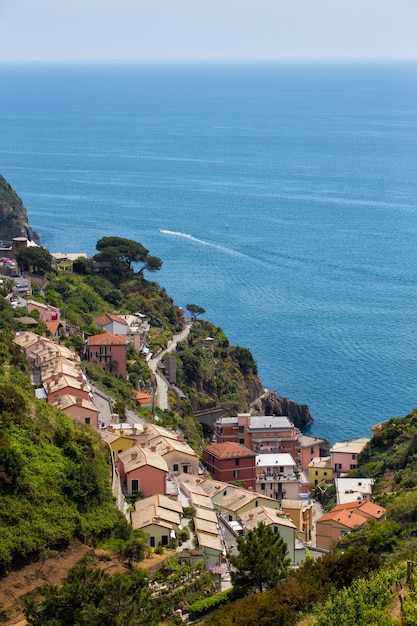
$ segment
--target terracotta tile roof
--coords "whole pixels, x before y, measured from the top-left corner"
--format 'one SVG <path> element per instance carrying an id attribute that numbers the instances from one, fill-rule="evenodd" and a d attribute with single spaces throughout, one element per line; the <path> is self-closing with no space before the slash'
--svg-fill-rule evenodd
<path id="1" fill-rule="evenodd" d="M 317 524 L 324 522 L 331 521 L 336 522 L 348 528 L 352 529 L 357 526 L 364 525 L 368 519 L 355 513 L 347 510 L 336 512 L 332 511 L 326 514 L 316 521 Z"/>
<path id="2" fill-rule="evenodd" d="M 55 335 L 60 324 L 61 323 L 57 320 L 55 321 L 46 321 L 45 323 L 48 329 L 51 333 L 53 335 Z"/>
<path id="3" fill-rule="evenodd" d="M 366 517 L 357 513 L 351 502 L 351 506 L 349 508 L 345 507 L 335 507 L 331 512 L 327 513 L 317 520 L 317 524 L 328 521 L 331 521 L 339 523 L 347 527 L 352 529 L 356 526 L 363 525 L 370 519 Z"/>
<path id="4" fill-rule="evenodd" d="M 214 444 L 204 447 L 203 449 L 210 454 L 220 459 L 226 459 L 231 458 L 256 456 L 256 453 L 241 445 L 235 442 L 224 442 L 220 443 Z"/>
<path id="5" fill-rule="evenodd" d="M 118 316 L 110 313 L 107 313 L 97 318 L 96 319 L 97 324 L 101 326 L 107 324 L 112 321 L 120 323 L 126 326 L 128 324 L 125 320 Z"/>
<path id="6" fill-rule="evenodd" d="M 96 335 L 88 337 L 88 347 L 99 345 L 126 345 L 126 336 L 122 335 L 116 335 L 112 333 L 103 333 Z"/>

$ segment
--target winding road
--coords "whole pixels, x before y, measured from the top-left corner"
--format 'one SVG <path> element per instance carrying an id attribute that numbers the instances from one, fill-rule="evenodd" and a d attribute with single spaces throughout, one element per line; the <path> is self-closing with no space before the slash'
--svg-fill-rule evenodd
<path id="1" fill-rule="evenodd" d="M 155 407 L 156 407 L 162 410 L 169 410 L 169 386 L 164 376 L 162 376 L 158 370 L 158 365 L 165 355 L 176 349 L 177 344 L 185 339 L 189 334 L 192 324 L 188 323 L 184 329 L 179 333 L 173 335 L 166 348 L 155 355 L 148 361 L 148 365 L 155 376 L 157 387 L 155 397 Z"/>

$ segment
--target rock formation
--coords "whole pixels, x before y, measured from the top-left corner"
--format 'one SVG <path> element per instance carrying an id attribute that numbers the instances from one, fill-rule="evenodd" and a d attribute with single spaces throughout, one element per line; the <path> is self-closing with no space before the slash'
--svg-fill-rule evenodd
<path id="1" fill-rule="evenodd" d="M 40 237 L 29 225 L 27 211 L 20 198 L 5 179 L 0 174 L 0 241 L 10 241 L 15 237 L 25 237 L 32 241 L 38 241 Z"/>
<path id="2" fill-rule="evenodd" d="M 271 416 L 287 416 L 297 428 L 303 428 L 314 422 L 308 406 L 304 404 L 299 404 L 287 398 L 279 397 L 275 391 L 273 392 L 265 389 L 263 394 L 254 401 L 251 405 L 252 412 L 260 415 Z"/>

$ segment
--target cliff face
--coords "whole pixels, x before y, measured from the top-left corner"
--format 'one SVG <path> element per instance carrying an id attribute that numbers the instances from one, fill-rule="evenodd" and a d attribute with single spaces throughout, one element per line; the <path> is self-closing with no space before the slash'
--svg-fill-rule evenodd
<path id="1" fill-rule="evenodd" d="M 260 415 L 271 416 L 287 416 L 297 428 L 302 428 L 312 423 L 313 419 L 310 413 L 308 405 L 303 404 L 299 404 L 287 398 L 281 398 L 274 392 L 265 389 L 264 393 L 251 404 L 251 409 Z"/>
<path id="2" fill-rule="evenodd" d="M 0 240 L 5 241 L 11 241 L 13 237 L 25 237 L 32 241 L 38 241 L 40 237 L 38 233 L 34 232 L 28 223 L 28 218 L 27 211 L 20 198 L 5 179 L 0 174 Z"/>

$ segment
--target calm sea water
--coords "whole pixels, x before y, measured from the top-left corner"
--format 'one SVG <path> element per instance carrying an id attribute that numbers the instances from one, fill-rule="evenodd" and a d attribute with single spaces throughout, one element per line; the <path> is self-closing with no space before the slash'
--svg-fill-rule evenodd
<path id="1" fill-rule="evenodd" d="M 0 65 L 0 171 L 24 200 L 32 227 L 42 233 L 41 242 L 52 251 L 94 253 L 96 240 L 107 234 L 137 239 L 165 262 L 156 278 L 182 307 L 191 302 L 204 306 L 207 318 L 222 327 L 232 342 L 249 347 L 256 358 L 264 385 L 309 407 L 315 421 L 311 431 L 332 441 L 368 434 L 371 425 L 389 417 L 407 414 L 417 403 L 417 66 L 413 64 L 280 64 L 42 66 Z"/>

